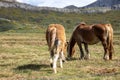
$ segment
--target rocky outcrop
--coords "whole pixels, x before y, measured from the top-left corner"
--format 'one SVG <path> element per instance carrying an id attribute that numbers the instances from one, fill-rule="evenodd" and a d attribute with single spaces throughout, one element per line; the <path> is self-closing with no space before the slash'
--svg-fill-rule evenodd
<path id="1" fill-rule="evenodd" d="M 100 13 L 104 13 L 111 10 L 113 8 L 109 7 L 96 7 L 98 6 L 94 7 L 87 7 L 91 5 L 89 5 L 83 8 L 76 8 L 75 6 L 71 6 L 75 8 L 69 8 L 71 7 L 70 5 L 68 9 L 68 7 L 64 8 L 60 8 L 50 7 L 38 7 L 23 3 L 16 2 L 15 0 L 11 1 L 13 2 L 9 1 L 5 2 L 7 1 L 0 1 L 0 8 L 4 7 L 5 8 L 19 8 L 27 10 L 36 11 L 40 11 L 44 10 L 49 11 L 64 12 L 66 13 L 70 12 L 81 13 L 95 13 L 93 12 Z M 120 7 L 120 5 L 114 5 L 114 8 L 119 7 Z M 96 4 L 98 4 L 97 2 Z"/>
<path id="2" fill-rule="evenodd" d="M 50 11 L 63 12 L 68 13 L 69 12 L 82 13 L 91 13 L 95 12 L 99 13 L 99 12 L 103 13 L 107 11 L 112 10 L 110 9 L 96 8 L 92 8 L 80 9 L 82 8 L 74 9 L 62 8 L 48 7 L 38 7 L 23 3 L 13 2 L 8 2 L 0 1 L 0 8 L 4 7 L 7 8 L 19 8 L 27 10 L 35 11 L 39 11 L 44 10 Z"/>
<path id="3" fill-rule="evenodd" d="M 60 8 L 50 7 L 38 7 L 27 4 L 24 3 L 12 2 L 0 1 L 0 8 L 4 7 L 5 8 L 19 8 L 27 10 L 36 11 L 46 10 L 50 11 L 51 9 L 51 11 L 64 12 L 77 12 L 75 11 L 79 12 L 78 8 L 77 10 L 67 9 Z"/>

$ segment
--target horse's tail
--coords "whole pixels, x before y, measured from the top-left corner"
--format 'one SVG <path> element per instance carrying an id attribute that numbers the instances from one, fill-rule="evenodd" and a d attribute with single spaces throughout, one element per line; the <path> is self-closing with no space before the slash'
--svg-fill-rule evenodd
<path id="1" fill-rule="evenodd" d="M 108 37 L 107 42 L 107 44 L 108 42 L 110 47 L 113 47 L 113 32 L 112 25 L 111 24 L 107 24 Z M 112 49 L 113 49 L 114 48 L 112 48 Z"/>
<path id="2" fill-rule="evenodd" d="M 57 39 L 56 39 L 54 43 L 55 49 L 55 51 L 56 53 L 60 51 L 59 45 L 60 47 L 61 43 L 61 40 Z"/>
<path id="3" fill-rule="evenodd" d="M 56 35 L 56 28 L 54 28 L 50 30 L 48 34 L 48 40 L 49 46 L 49 50 L 51 50 L 54 46 Z"/>
<path id="4" fill-rule="evenodd" d="M 74 55 L 75 51 L 74 47 L 76 42 L 73 36 L 74 36 L 73 33 L 68 44 L 68 53 L 67 57 L 70 58 Z"/>
<path id="5" fill-rule="evenodd" d="M 113 40 L 113 32 L 112 25 L 111 24 L 107 24 L 106 28 L 107 28 L 108 35 L 107 42 L 110 53 L 110 55 L 111 57 L 113 52 L 114 53 Z"/>

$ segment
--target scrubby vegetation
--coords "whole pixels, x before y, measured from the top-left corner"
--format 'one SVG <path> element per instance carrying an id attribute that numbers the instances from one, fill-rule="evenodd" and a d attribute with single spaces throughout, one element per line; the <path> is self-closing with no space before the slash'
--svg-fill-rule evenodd
<path id="1" fill-rule="evenodd" d="M 21 9 L 11 8 L 1 8 L 0 11 L 1 11 L 0 13 L 0 17 L 3 18 L 8 19 L 12 21 L 15 21 L 17 24 L 16 28 L 19 25 L 24 26 L 31 27 L 30 24 L 32 24 L 33 26 L 33 24 L 37 25 L 42 28 L 46 28 L 48 24 L 53 23 L 59 23 L 64 25 L 67 30 L 67 31 L 71 31 L 72 30 L 74 26 L 76 26 L 79 22 L 84 21 L 89 24 L 98 23 L 110 23 L 112 24 L 115 31 L 118 32 L 120 28 L 120 11 L 112 11 L 105 13 L 98 13 L 86 14 L 80 13 L 82 14 L 78 13 L 62 13 L 58 12 L 46 11 L 44 10 L 39 12 L 37 11 L 29 11 Z"/>

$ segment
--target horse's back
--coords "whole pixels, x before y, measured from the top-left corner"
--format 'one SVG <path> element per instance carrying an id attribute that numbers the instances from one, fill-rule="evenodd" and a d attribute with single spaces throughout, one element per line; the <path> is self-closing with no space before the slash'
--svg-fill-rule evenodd
<path id="1" fill-rule="evenodd" d="M 55 24 L 57 25 L 55 26 L 57 30 L 56 37 L 56 38 L 62 40 L 60 41 L 66 42 L 66 39 L 65 30 L 63 26 L 59 24 Z"/>
<path id="2" fill-rule="evenodd" d="M 105 24 L 106 27 L 109 32 L 109 33 L 112 37 L 113 33 L 113 29 L 111 24 Z"/>
<path id="3" fill-rule="evenodd" d="M 108 37 L 109 35 L 113 35 L 113 31 L 112 26 L 111 24 L 97 24 L 93 26 L 94 33 L 98 36 L 103 36 Z"/>
<path id="4" fill-rule="evenodd" d="M 99 42 L 99 40 L 97 36 L 95 35 L 93 30 L 92 29 L 93 25 L 91 25 L 81 24 L 77 26 L 73 33 L 73 35 L 75 39 L 84 43 L 90 44 L 94 44 L 98 42 Z"/>
<path id="5" fill-rule="evenodd" d="M 50 24 L 47 29 L 46 32 L 46 38 L 48 46 L 51 47 L 54 45 L 54 43 L 58 41 L 62 43 L 60 44 L 64 44 L 66 41 L 65 29 L 64 28 L 61 24 Z M 50 46 L 51 44 L 52 46 Z"/>
<path id="6" fill-rule="evenodd" d="M 51 31 L 52 29 L 56 29 L 56 39 L 59 39 L 63 41 L 66 41 L 65 32 L 65 31 L 64 27 L 60 24 L 51 24 L 48 26 L 48 30 Z"/>

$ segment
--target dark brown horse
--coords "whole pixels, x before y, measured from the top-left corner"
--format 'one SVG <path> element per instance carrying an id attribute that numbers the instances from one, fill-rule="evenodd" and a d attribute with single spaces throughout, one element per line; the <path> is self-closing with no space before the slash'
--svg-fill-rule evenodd
<path id="1" fill-rule="evenodd" d="M 85 59 L 83 58 L 88 59 L 90 58 L 90 56 L 88 48 L 88 44 L 92 45 L 98 43 L 100 40 L 102 44 L 104 49 L 104 55 L 103 59 L 107 60 L 110 59 L 110 60 L 112 59 L 113 49 L 113 30 L 111 24 L 99 24 L 89 25 L 91 26 L 84 24 L 86 23 L 80 23 L 74 30 L 70 39 L 68 47 L 68 58 L 71 58 L 73 56 L 74 52 L 74 47 L 77 42 L 78 47 L 79 45 L 80 52 L 81 54 L 80 59 Z M 86 54 L 87 55 L 84 55 L 83 48 L 82 49 L 82 45 L 83 43 L 85 48 Z"/>

